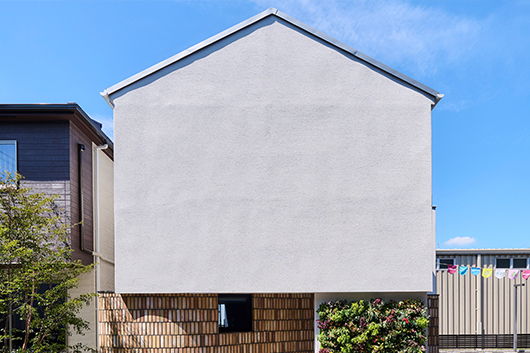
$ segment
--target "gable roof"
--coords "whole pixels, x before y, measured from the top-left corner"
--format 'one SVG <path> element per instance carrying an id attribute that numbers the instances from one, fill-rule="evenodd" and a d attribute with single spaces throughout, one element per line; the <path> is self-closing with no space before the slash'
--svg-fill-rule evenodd
<path id="1" fill-rule="evenodd" d="M 104 90 L 101 94 L 110 106 L 114 108 L 110 96 L 120 90 L 154 73 L 175 63 L 180 60 L 249 26 L 269 16 L 275 16 L 322 40 L 350 54 L 372 66 L 383 71 L 433 97 L 434 99 L 434 107 L 444 95 L 431 88 L 401 73 L 366 55 L 335 39 L 299 21 L 272 7 L 236 25 L 177 54 L 145 70 L 122 81 Z"/>

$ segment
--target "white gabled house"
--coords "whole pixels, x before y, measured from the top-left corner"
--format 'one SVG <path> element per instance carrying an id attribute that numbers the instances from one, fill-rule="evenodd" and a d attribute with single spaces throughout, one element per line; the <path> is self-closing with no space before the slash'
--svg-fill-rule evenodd
<path id="1" fill-rule="evenodd" d="M 314 351 L 314 310 L 321 301 L 342 298 L 424 298 L 432 291 L 435 259 L 434 213 L 432 203 L 431 110 L 442 97 L 438 92 L 382 64 L 275 9 L 270 9 L 105 90 L 102 94 L 114 110 L 115 146 L 116 294 L 102 298 L 102 349 L 124 348 L 197 349 L 210 347 L 214 352 L 253 346 L 260 351 Z M 146 343 L 151 323 L 160 323 L 157 343 Z M 125 324 L 132 334 L 117 340 L 109 338 Z M 219 327 L 217 308 L 229 325 Z M 127 319 L 115 314 L 117 309 L 131 312 Z"/>

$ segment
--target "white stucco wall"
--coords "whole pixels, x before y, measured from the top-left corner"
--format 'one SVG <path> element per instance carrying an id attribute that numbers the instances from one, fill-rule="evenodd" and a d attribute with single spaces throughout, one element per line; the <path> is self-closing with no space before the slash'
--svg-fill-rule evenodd
<path id="1" fill-rule="evenodd" d="M 99 204 L 99 253 L 103 256 L 98 261 L 99 265 L 97 268 L 100 272 L 100 276 L 99 291 L 114 291 L 114 196 L 114 167 L 112 159 L 101 149 L 98 153 L 98 166 L 97 170 L 99 174 L 98 196 Z"/>
<path id="2" fill-rule="evenodd" d="M 114 104 L 115 140 L 116 291 L 132 293 L 211 292 L 426 292 L 431 290 L 434 259 L 431 204 L 431 99 L 418 91 L 317 40 L 274 17 L 270 17 L 112 95 Z"/>
<path id="3" fill-rule="evenodd" d="M 96 327 L 97 323 L 96 300 L 95 298 L 91 300 L 89 305 L 83 307 L 80 311 L 77 316 L 88 322 L 88 329 L 82 334 L 78 334 L 72 329 L 70 332 L 71 336 L 68 337 L 68 344 L 72 346 L 81 343 L 92 349 L 96 349 Z M 79 282 L 78 287 L 69 291 L 69 294 L 73 299 L 83 294 L 91 293 L 95 293 L 95 272 L 93 268 L 90 271 L 79 276 Z"/>

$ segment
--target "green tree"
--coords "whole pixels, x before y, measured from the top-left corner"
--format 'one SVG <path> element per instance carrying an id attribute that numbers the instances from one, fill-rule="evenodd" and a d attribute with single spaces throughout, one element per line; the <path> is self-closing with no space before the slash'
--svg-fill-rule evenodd
<path id="1" fill-rule="evenodd" d="M 66 337 L 69 332 L 83 333 L 88 327 L 87 322 L 77 317 L 79 310 L 90 302 L 94 294 L 87 294 L 74 298 L 69 297 L 69 290 L 78 287 L 78 275 L 90 271 L 90 266 L 85 266 L 79 261 L 72 261 L 72 250 L 69 245 L 69 225 L 62 221 L 53 198 L 44 194 L 34 193 L 29 189 L 20 187 L 22 176 L 5 173 L 0 179 L 0 320 L 0 352 L 9 352 L 11 346 L 17 347 L 17 352 L 52 352 L 89 350 L 83 346 L 68 347 Z M 20 320 L 24 329 L 14 330 L 10 323 L 14 319 Z"/>

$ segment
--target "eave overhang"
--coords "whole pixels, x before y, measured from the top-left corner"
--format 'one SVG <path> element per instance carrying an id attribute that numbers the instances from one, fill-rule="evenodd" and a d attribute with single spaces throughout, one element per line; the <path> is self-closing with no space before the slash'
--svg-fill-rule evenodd
<path id="1" fill-rule="evenodd" d="M 99 125 L 76 103 L 56 104 L 44 104 L 0 104 L 0 122 L 4 121 L 17 122 L 42 121 L 54 121 L 69 120 L 80 126 L 88 136 L 92 136 L 93 142 L 97 144 L 108 144 L 109 148 L 105 151 L 112 159 L 113 151 L 113 142 L 103 131 Z"/>

